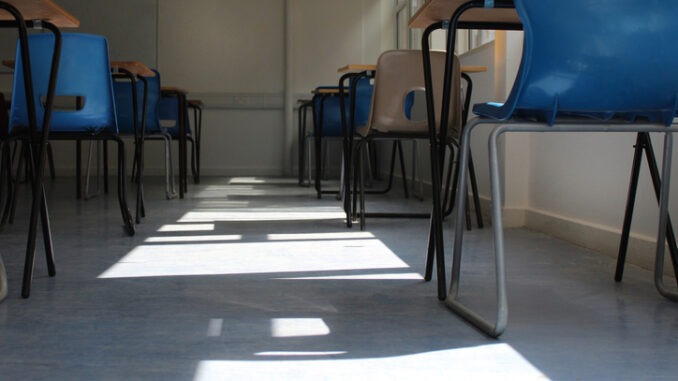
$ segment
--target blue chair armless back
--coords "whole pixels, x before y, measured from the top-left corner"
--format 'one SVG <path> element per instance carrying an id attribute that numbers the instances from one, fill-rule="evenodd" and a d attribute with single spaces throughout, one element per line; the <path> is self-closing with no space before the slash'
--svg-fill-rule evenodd
<path id="1" fill-rule="evenodd" d="M 372 99 L 374 86 L 372 83 L 371 78 L 363 77 L 358 79 L 356 86 L 356 92 L 355 96 L 356 100 L 356 106 L 355 110 L 354 123 L 356 127 L 366 125 L 368 120 Z"/>
<path id="2" fill-rule="evenodd" d="M 521 65 L 517 79 L 505 104 L 477 104 L 473 110 L 478 115 L 501 119 L 513 116 L 535 116 L 552 124 L 557 116 L 577 115 L 600 119 L 623 118 L 633 121 L 638 118 L 668 125 L 672 122 L 678 100 L 678 50 L 661 48 L 673 45 L 673 40 L 678 33 L 678 2 L 662 0 L 570 0 L 566 1 L 546 0 L 515 0 L 515 5 L 524 27 L 525 41 Z"/>
<path id="3" fill-rule="evenodd" d="M 170 134 L 174 138 L 178 138 L 179 120 L 179 111 L 176 97 L 161 97 L 158 103 L 158 112 L 161 128 Z M 190 133 L 190 125 L 186 123 L 187 132 Z"/>
<path id="4" fill-rule="evenodd" d="M 316 120 L 319 120 L 321 103 L 323 104 L 322 136 L 327 137 L 338 137 L 342 136 L 342 129 L 340 96 L 326 96 L 323 103 L 322 96 L 316 96 L 314 99 L 314 109 Z M 370 78 L 363 77 L 357 79 L 355 96 L 356 98 L 356 105 L 354 117 L 354 124 L 356 127 L 366 125 L 369 116 L 373 90 Z M 350 119 L 350 101 L 353 94 L 349 94 L 347 90 L 347 95 L 345 98 L 345 106 L 346 120 Z M 338 87 L 326 86 L 328 87 L 319 87 L 315 90 L 324 89 L 330 89 Z M 355 79 L 350 80 L 355 82 Z"/>
<path id="5" fill-rule="evenodd" d="M 168 133 L 175 139 L 179 137 L 179 110 L 176 97 L 164 97 L 160 96 L 157 105 L 157 110 L 159 121 L 159 128 Z M 161 84 L 160 73 L 154 69 L 157 89 L 160 94 Z M 185 125 L 187 135 L 191 133 L 191 127 L 187 119 Z"/>
<path id="6" fill-rule="evenodd" d="M 95 132 L 104 130 L 117 133 L 117 125 L 107 41 L 104 37 L 84 34 L 62 33 L 62 50 L 55 93 L 56 97 L 69 97 L 69 99 L 78 99 L 79 106 L 65 109 L 55 109 L 52 114 L 50 132 Z M 46 96 L 51 67 L 51 59 L 54 47 L 54 36 L 50 34 L 29 35 L 29 46 L 34 89 L 34 99 L 38 120 L 38 128 L 42 127 L 44 111 L 43 101 Z M 20 46 L 17 50 L 13 89 L 13 99 L 10 120 L 10 130 L 16 127 L 25 127 L 29 125 Z"/>
<path id="7" fill-rule="evenodd" d="M 118 80 L 113 82 L 117 113 L 117 117 L 120 133 L 127 134 L 134 134 L 133 103 L 133 87 L 129 80 Z M 147 94 L 146 115 L 146 133 L 156 133 L 160 131 L 158 112 L 158 102 L 160 98 L 160 85 L 156 73 L 156 77 L 147 77 L 146 79 L 148 90 Z M 144 84 L 142 80 L 137 80 L 136 85 L 138 109 L 138 118 L 141 119 L 142 115 Z"/>
<path id="8" fill-rule="evenodd" d="M 342 136 L 341 116 L 340 107 L 340 97 L 336 95 L 321 95 L 317 94 L 313 99 L 314 120 L 320 121 L 322 128 L 321 135 L 325 137 L 338 137 Z M 335 86 L 322 86 L 316 88 L 316 91 L 327 89 L 339 89 Z M 349 117 L 348 107 L 349 103 L 345 101 L 346 118 Z M 321 116 L 321 107 L 322 109 L 322 121 L 320 120 Z"/>

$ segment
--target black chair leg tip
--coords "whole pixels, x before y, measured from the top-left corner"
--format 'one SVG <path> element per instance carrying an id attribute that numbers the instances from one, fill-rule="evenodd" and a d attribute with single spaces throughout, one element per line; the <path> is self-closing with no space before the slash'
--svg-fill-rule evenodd
<path id="1" fill-rule="evenodd" d="M 134 236 L 135 234 L 135 229 L 134 224 L 131 218 L 130 218 L 124 226 L 124 228 L 126 232 L 129 236 Z"/>

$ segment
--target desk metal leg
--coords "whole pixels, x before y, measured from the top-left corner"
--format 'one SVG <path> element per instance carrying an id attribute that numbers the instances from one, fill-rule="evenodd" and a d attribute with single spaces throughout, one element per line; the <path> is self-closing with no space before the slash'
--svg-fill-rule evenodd
<path id="1" fill-rule="evenodd" d="M 33 157 L 33 196 L 30 217 L 22 290 L 22 297 L 26 298 L 30 296 L 30 291 L 32 279 L 37 231 L 38 218 L 40 215 L 43 232 L 43 237 L 47 259 L 49 276 L 55 276 L 55 268 L 51 235 L 46 198 L 43 185 L 43 175 L 45 168 L 47 144 L 57 76 L 61 51 L 61 35 L 59 29 L 47 22 L 41 23 L 55 35 L 55 43 L 42 127 L 42 132 L 38 136 L 35 108 L 33 97 L 30 58 L 26 25 L 16 9 L 3 8 L 13 13 L 19 25 L 19 29 L 22 59 L 26 85 L 29 109 L 29 114 L 33 114 L 31 122 L 31 153 L 35 153 Z M 34 142 L 40 142 L 37 147 Z"/>
<path id="2" fill-rule="evenodd" d="M 643 151 L 645 151 L 647 161 L 656 197 L 658 202 L 660 201 L 661 180 L 657 163 L 649 134 L 641 132 L 637 134 L 635 149 L 625 215 L 624 220 L 621 238 L 615 275 L 615 280 L 618 282 L 622 280 L 625 261 L 627 252 L 634 207 L 636 196 Z M 670 218 L 667 217 L 666 236 L 672 261 L 676 281 L 678 282 L 678 251 L 675 234 L 673 228 Z"/>
<path id="3" fill-rule="evenodd" d="M 343 180 L 340 185 L 343 187 L 343 202 L 346 219 L 346 224 L 348 228 L 352 227 L 353 215 L 351 206 L 352 198 L 356 196 L 351 192 L 351 182 L 354 181 L 353 176 L 353 136 L 354 132 L 353 117 L 351 117 L 351 125 L 346 119 L 345 100 L 345 83 L 352 77 L 353 73 L 348 73 L 341 76 L 339 82 L 340 106 L 343 140 Z"/>
<path id="4" fill-rule="evenodd" d="M 187 151 L 186 132 L 186 99 L 185 94 L 179 92 L 177 96 L 179 140 L 179 194 L 180 198 L 184 198 L 184 195 L 187 191 L 187 156 L 186 149 Z"/>
<path id="5" fill-rule="evenodd" d="M 439 139 L 436 124 L 435 102 L 433 94 L 429 89 L 433 89 L 433 82 L 431 69 L 429 36 L 433 31 L 441 28 L 443 23 L 437 23 L 428 27 L 424 32 L 422 40 L 422 51 L 426 94 L 428 129 L 429 133 L 433 207 L 432 208 L 426 267 L 425 279 L 430 281 L 432 273 L 433 257 L 435 253 L 438 290 L 438 298 L 443 301 L 446 296 L 446 287 L 443 240 L 442 233 L 442 208 L 441 187 L 442 171 L 440 167 Z M 445 136 L 443 131 L 441 127 L 440 136 Z M 447 108 L 443 100 L 443 109 Z M 446 81 L 445 86 L 450 87 Z M 441 118 L 441 124 L 445 125 Z"/>

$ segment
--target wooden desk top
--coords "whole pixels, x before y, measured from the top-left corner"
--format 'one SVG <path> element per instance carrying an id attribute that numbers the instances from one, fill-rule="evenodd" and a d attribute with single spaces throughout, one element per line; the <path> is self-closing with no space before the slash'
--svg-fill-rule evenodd
<path id="1" fill-rule="evenodd" d="M 440 21 L 449 20 L 455 10 L 469 0 L 427 0 L 409 21 L 409 28 L 425 28 L 434 23 Z M 505 23 L 522 25 L 515 9 L 486 9 L 478 8 L 469 10 L 462 15 L 460 22 L 499 23 Z"/>
<path id="2" fill-rule="evenodd" d="M 123 69 L 135 75 L 146 77 L 154 77 L 155 73 L 143 63 L 136 61 L 111 61 L 110 65 L 113 72 Z M 2 61 L 2 65 L 3 65 L 9 68 L 14 69 L 15 65 L 15 59 L 7 59 Z"/>
<path id="3" fill-rule="evenodd" d="M 25 20 L 45 20 L 50 22 L 60 28 L 77 28 L 80 24 L 79 20 L 74 16 L 70 14 L 56 4 L 51 0 L 2 0 L 12 5 L 18 9 L 21 13 Z M 0 20 L 14 20 L 13 16 L 5 10 L 0 10 Z"/>
<path id="4" fill-rule="evenodd" d="M 338 69 L 339 73 L 351 72 L 370 71 L 375 71 L 377 67 L 376 65 L 356 64 L 350 64 L 345 66 Z M 465 73 L 472 73 L 487 72 L 487 66 L 475 66 L 461 65 L 461 71 Z"/>
<path id="5" fill-rule="evenodd" d="M 376 70 L 376 65 L 360 64 L 349 64 L 345 66 L 338 69 L 339 74 L 340 73 L 355 72 L 368 71 L 372 71 Z"/>
<path id="6" fill-rule="evenodd" d="M 161 91 L 163 94 L 176 95 L 186 95 L 188 92 L 185 90 L 177 87 L 163 86 L 161 87 Z"/>
<path id="7" fill-rule="evenodd" d="M 332 87 L 334 88 L 325 88 L 315 89 L 311 91 L 314 94 L 338 94 L 340 93 L 340 89 L 338 87 L 336 88 Z M 348 92 L 348 89 L 345 89 L 345 92 Z"/>
<path id="8" fill-rule="evenodd" d="M 116 71 L 123 69 L 135 75 L 146 77 L 154 77 L 155 73 L 143 63 L 136 61 L 111 61 L 111 70 Z"/>

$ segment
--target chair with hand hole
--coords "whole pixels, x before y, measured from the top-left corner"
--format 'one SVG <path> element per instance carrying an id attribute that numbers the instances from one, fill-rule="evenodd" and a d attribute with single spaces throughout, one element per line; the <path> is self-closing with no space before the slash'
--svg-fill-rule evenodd
<path id="1" fill-rule="evenodd" d="M 324 166 L 326 149 L 323 147 L 328 140 L 345 140 L 342 116 L 342 109 L 340 89 L 336 86 L 317 87 L 312 101 L 314 130 L 312 135 L 315 145 L 315 183 L 319 199 L 323 193 L 337 193 L 337 199 L 341 199 L 345 189 L 344 182 L 349 185 L 352 175 L 347 173 L 345 166 L 345 160 L 341 161 L 341 174 L 339 190 L 322 190 L 321 178 Z M 349 87 L 353 91 L 346 91 L 344 98 L 344 121 L 351 118 L 351 104 L 352 106 L 353 126 L 363 126 L 367 123 L 373 94 L 372 78 L 357 73 L 349 78 Z M 402 146 L 399 141 L 393 141 L 391 160 L 388 182 L 383 189 L 371 189 L 368 193 L 388 193 L 393 186 L 396 155 L 398 153 L 405 197 L 409 197 L 408 186 L 406 178 Z M 373 178 L 372 171 L 376 163 L 372 158 L 375 151 L 365 152 L 365 156 L 370 163 L 368 167 L 370 180 Z M 350 199 L 350 194 L 346 194 L 347 199 Z M 352 136 L 351 139 L 358 137 Z"/>
<path id="2" fill-rule="evenodd" d="M 135 234 L 134 222 L 127 206 L 126 194 L 125 163 L 125 150 L 123 141 L 119 137 L 113 92 L 107 41 L 104 37 L 86 34 L 63 33 L 62 42 L 61 62 L 58 69 L 58 80 L 55 91 L 56 97 L 64 106 L 52 113 L 49 140 L 114 140 L 118 146 L 118 199 L 125 230 L 130 236 Z M 49 34 L 38 34 L 29 36 L 29 41 L 33 82 L 35 90 L 33 102 L 38 110 L 38 125 L 42 125 L 42 116 L 44 112 L 44 100 L 51 67 L 51 55 L 54 48 L 54 37 Z M 21 57 L 17 55 L 13 89 L 13 100 L 11 109 L 9 130 L 10 135 L 19 137 L 27 132 L 28 118 Z"/>
<path id="3" fill-rule="evenodd" d="M 376 140 L 429 139 L 428 125 L 427 120 L 412 120 L 407 110 L 411 102 L 411 97 L 418 92 L 425 92 L 424 77 L 421 69 L 422 57 L 421 51 L 415 50 L 392 50 L 382 53 L 378 60 L 375 79 L 373 100 L 369 118 L 367 124 L 355 130 L 361 137 L 356 147 L 356 153 L 360 152 L 367 143 Z M 355 183 L 358 187 L 360 211 L 352 215 L 360 219 L 360 228 L 364 230 L 366 217 L 421 218 L 429 218 L 429 213 L 378 213 L 372 212 L 367 214 L 365 208 L 365 194 L 363 184 L 363 166 L 360 159 L 361 155 L 356 154 L 354 161 L 356 177 Z M 449 123 L 449 131 L 459 131 L 461 118 L 461 106 L 460 99 L 455 91 L 451 100 L 452 116 Z M 446 56 L 442 52 L 432 52 L 431 57 L 432 70 L 433 74 L 442 73 Z M 434 91 L 440 100 L 442 90 L 442 78 L 435 78 L 434 85 Z M 456 60 L 453 88 L 459 88 L 460 79 L 458 60 Z M 356 208 L 356 201 L 354 197 L 354 211 Z M 436 121 L 441 116 L 437 114 Z M 440 190 L 433 195 L 439 195 Z"/>
<path id="4" fill-rule="evenodd" d="M 471 136 L 476 127 L 485 124 L 497 125 L 489 136 L 490 171 L 494 244 L 496 301 L 495 320 L 487 320 L 459 300 L 463 229 L 455 229 L 454 249 L 451 283 L 446 303 L 452 310 L 490 336 L 497 337 L 505 331 L 508 315 L 499 169 L 498 138 L 506 132 L 630 132 L 640 134 L 658 133 L 664 135 L 663 168 L 658 191 L 659 215 L 655 264 L 655 286 L 659 294 L 678 302 L 678 293 L 668 288 L 663 281 L 665 243 L 669 227 L 668 206 L 672 144 L 672 134 L 678 131 L 673 121 L 678 105 L 678 56 L 672 36 L 678 35 L 678 3 L 661 1 L 607 0 L 595 2 L 576 0 L 565 2 L 534 0 L 515 0 L 515 6 L 524 28 L 524 44 L 521 64 L 516 80 L 505 104 L 489 103 L 476 105 L 473 112 L 480 117 L 471 120 L 462 133 L 459 182 L 457 200 L 456 227 L 463 222 L 464 193 L 466 188 L 466 166 Z"/>

